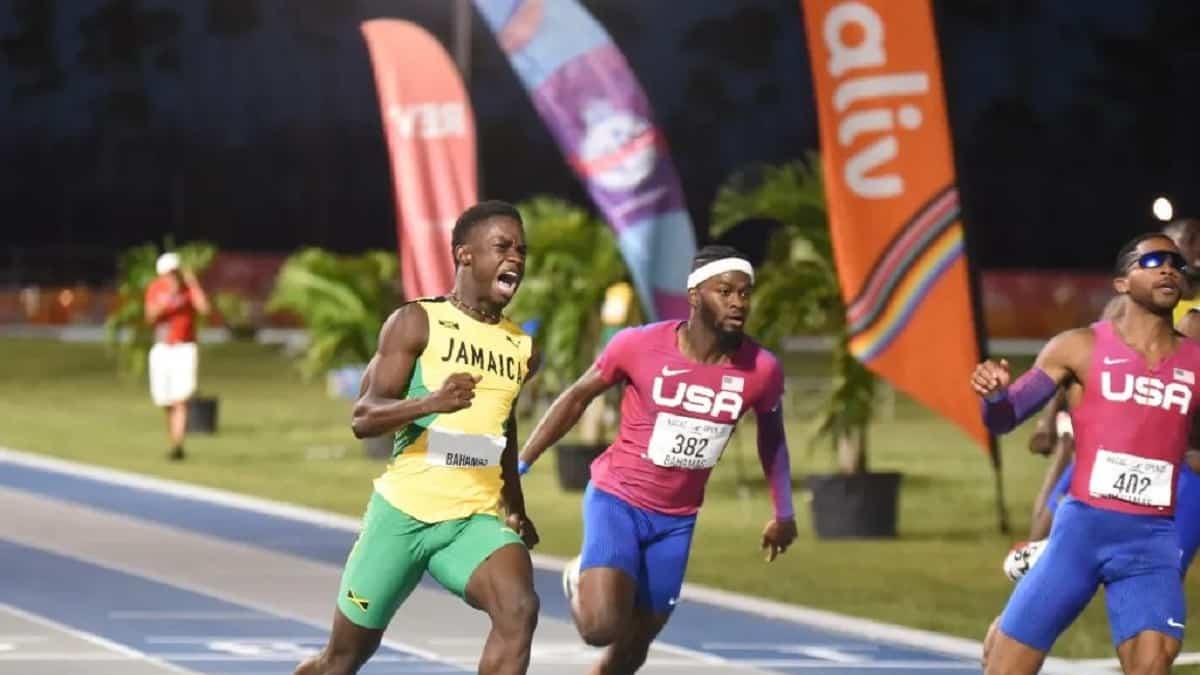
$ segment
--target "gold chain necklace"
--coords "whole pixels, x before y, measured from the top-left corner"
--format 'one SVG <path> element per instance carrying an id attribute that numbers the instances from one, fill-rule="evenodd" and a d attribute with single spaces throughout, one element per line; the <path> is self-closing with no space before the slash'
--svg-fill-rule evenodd
<path id="1" fill-rule="evenodd" d="M 470 306 L 452 293 L 447 296 L 452 305 L 469 315 L 473 315 L 477 318 L 490 323 L 497 323 L 501 320 L 499 313 L 490 313 L 480 309 Z"/>

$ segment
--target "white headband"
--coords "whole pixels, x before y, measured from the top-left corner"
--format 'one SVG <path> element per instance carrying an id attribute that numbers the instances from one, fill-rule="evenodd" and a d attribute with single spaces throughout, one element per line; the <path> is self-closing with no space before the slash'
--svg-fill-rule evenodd
<path id="1" fill-rule="evenodd" d="M 733 271 L 739 271 L 748 275 L 753 283 L 754 277 L 753 267 L 746 259 L 730 257 L 716 260 L 706 264 L 688 274 L 687 283 L 687 289 L 694 288 L 706 280 L 723 273 Z"/>

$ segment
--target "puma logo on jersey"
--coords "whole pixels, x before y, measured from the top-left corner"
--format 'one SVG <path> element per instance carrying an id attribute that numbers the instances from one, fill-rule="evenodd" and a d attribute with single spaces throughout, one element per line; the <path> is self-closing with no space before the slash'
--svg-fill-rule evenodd
<path id="1" fill-rule="evenodd" d="M 667 408 L 681 408 L 689 412 L 710 415 L 715 419 L 726 412 L 731 420 L 737 420 L 743 407 L 743 399 L 740 393 L 732 391 L 723 391 L 717 392 L 708 387 L 677 381 L 672 395 L 668 397 L 663 395 L 664 377 L 656 377 L 653 383 L 652 394 L 653 400 L 657 405 Z"/>
<path id="2" fill-rule="evenodd" d="M 459 330 L 459 324 L 456 322 L 438 319 L 438 323 L 442 326 L 451 329 L 455 330 Z"/>
<path id="3" fill-rule="evenodd" d="M 1177 382 L 1165 383 L 1154 377 L 1125 374 L 1119 391 L 1114 388 L 1113 375 L 1106 371 L 1101 373 L 1101 391 L 1104 398 L 1110 401 L 1119 402 L 1132 401 L 1136 404 L 1151 407 L 1160 407 L 1168 411 L 1177 406 L 1180 414 L 1186 415 L 1190 407 L 1192 392 L 1189 386 Z"/>

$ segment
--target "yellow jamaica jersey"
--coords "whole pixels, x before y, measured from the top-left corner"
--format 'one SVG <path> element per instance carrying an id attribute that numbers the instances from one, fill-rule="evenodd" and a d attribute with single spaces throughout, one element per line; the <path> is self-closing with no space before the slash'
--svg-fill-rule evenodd
<path id="1" fill-rule="evenodd" d="M 1193 298 L 1184 298 L 1179 301 L 1174 310 L 1173 315 L 1174 324 L 1178 324 L 1188 311 L 1192 309 L 1200 310 L 1200 296 Z"/>
<path id="2" fill-rule="evenodd" d="M 480 323 L 441 298 L 417 300 L 428 314 L 429 336 L 426 348 L 417 359 L 404 397 L 417 398 L 438 390 L 449 375 L 459 372 L 482 376 L 469 407 L 452 413 L 434 413 L 418 419 L 395 432 L 393 458 L 384 474 L 375 480 L 375 490 L 394 506 L 417 520 L 430 523 L 468 517 L 478 513 L 498 514 L 502 484 L 500 458 L 506 444 L 505 425 L 526 376 L 533 340 L 508 318 L 497 324 Z"/>

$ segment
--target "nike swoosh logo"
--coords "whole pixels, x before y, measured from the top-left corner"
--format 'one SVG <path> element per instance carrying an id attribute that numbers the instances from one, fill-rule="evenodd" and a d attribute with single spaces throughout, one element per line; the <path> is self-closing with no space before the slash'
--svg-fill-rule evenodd
<path id="1" fill-rule="evenodd" d="M 1124 363 L 1128 362 L 1129 359 L 1125 358 L 1115 359 L 1111 359 L 1106 356 L 1103 360 L 1104 365 L 1112 365 Z"/>
<path id="2" fill-rule="evenodd" d="M 1179 628 L 1185 628 L 1185 624 L 1177 622 L 1170 618 L 1167 620 L 1167 624 L 1172 627 Z"/>
<path id="3" fill-rule="evenodd" d="M 690 372 L 690 369 L 671 369 L 665 366 L 664 366 L 661 372 L 663 377 L 669 377 Z"/>

